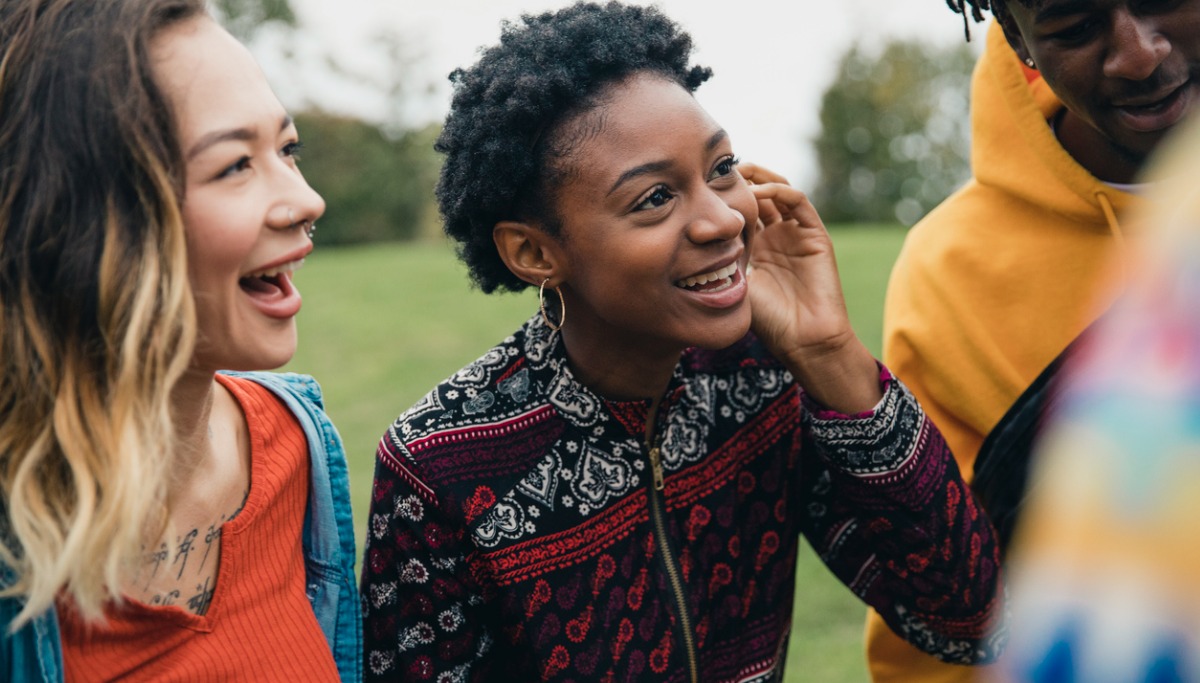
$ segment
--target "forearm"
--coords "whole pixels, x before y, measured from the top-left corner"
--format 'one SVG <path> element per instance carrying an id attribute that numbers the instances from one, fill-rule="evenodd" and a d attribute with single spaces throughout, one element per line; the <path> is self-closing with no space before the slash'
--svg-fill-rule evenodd
<path id="1" fill-rule="evenodd" d="M 918 647 L 949 662 L 973 663 L 994 657 L 996 644 L 988 640 L 989 626 L 1001 606 L 998 547 L 992 527 L 971 494 L 935 426 L 926 419 L 911 395 L 883 371 L 887 393 L 873 414 L 853 420 L 829 412 L 813 411 L 811 439 L 827 468 L 824 486 L 812 486 L 808 492 L 828 513 L 813 518 L 810 538 L 830 568 L 858 595 L 881 613 L 891 628 Z M 808 480 L 821 481 L 820 472 Z"/>

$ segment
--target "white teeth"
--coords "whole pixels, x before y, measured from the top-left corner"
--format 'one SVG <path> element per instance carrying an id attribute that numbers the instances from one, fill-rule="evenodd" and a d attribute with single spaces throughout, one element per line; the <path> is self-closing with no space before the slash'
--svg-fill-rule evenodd
<path id="1" fill-rule="evenodd" d="M 282 273 L 290 273 L 300 268 L 305 262 L 305 258 L 300 258 L 274 267 L 249 273 L 242 277 L 246 278 L 275 277 Z"/>
<path id="2" fill-rule="evenodd" d="M 724 279 L 730 277 L 736 272 L 738 267 L 736 261 L 727 266 L 716 271 L 684 279 L 677 282 L 677 286 L 688 288 L 714 281 Z"/>

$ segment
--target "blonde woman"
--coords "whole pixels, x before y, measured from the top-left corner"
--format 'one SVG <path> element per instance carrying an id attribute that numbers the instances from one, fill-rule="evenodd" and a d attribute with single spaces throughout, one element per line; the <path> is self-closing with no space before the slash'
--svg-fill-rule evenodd
<path id="1" fill-rule="evenodd" d="M 202 0 L 5 0 L 0 7 L 0 540 L 0 679 L 17 681 L 182 680 L 326 681 L 359 679 L 361 636 L 352 569 L 354 549 L 343 447 L 321 408 L 319 389 L 308 377 L 247 372 L 282 366 L 294 353 L 300 297 L 291 276 L 312 248 L 311 230 L 325 206 L 296 168 L 297 132 L 248 52 L 206 15 Z"/>

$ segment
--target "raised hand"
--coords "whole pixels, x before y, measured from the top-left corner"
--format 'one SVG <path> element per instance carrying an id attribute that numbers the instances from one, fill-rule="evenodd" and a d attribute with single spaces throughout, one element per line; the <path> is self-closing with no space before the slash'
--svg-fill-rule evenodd
<path id="1" fill-rule="evenodd" d="M 804 193 L 788 185 L 783 176 L 745 162 L 737 169 L 750 184 L 759 204 L 759 224 L 752 234 L 749 285 L 754 331 L 780 360 L 788 366 L 811 396 L 823 404 L 846 414 L 871 409 L 882 395 L 875 362 L 850 325 L 837 270 L 832 242 L 817 212 Z"/>

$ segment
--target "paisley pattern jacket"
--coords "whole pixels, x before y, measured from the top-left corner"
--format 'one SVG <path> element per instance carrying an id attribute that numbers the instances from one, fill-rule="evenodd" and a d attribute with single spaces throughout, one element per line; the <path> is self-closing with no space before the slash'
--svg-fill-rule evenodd
<path id="1" fill-rule="evenodd" d="M 396 420 L 379 444 L 361 588 L 365 619 L 366 679 L 380 681 L 780 681 L 793 603 L 794 562 L 800 535 L 806 536 L 832 571 L 914 645 L 950 662 L 971 663 L 990 660 L 1000 642 L 987 629 L 999 602 L 997 547 L 991 526 L 972 497 L 939 433 L 902 384 L 880 369 L 886 396 L 872 412 L 851 416 L 830 413 L 809 401 L 791 376 L 752 335 L 723 352 L 688 350 L 681 358 L 647 439 L 647 401 L 611 401 L 596 395 L 572 377 L 559 336 L 535 316 L 510 338 L 444 382 Z"/>

